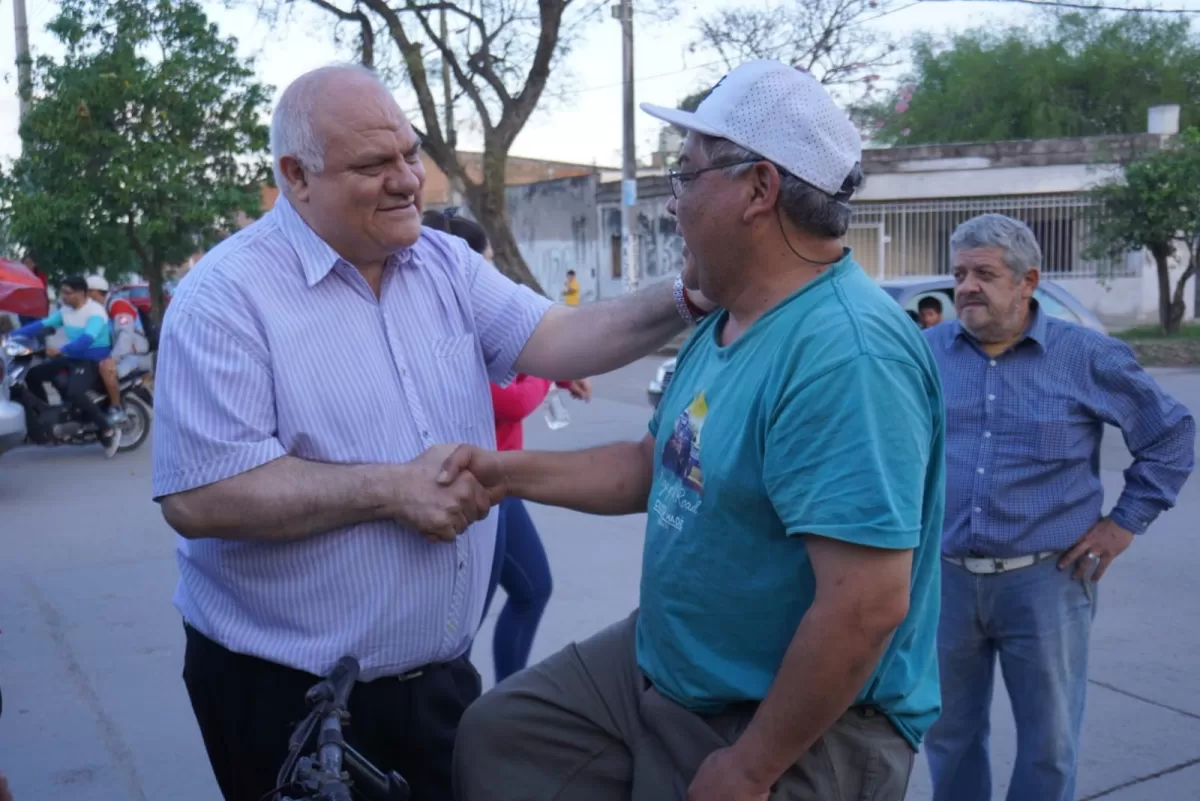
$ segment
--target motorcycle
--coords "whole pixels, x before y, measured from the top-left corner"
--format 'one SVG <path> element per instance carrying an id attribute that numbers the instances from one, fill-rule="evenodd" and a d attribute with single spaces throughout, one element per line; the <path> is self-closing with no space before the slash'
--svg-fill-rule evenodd
<path id="1" fill-rule="evenodd" d="M 17 338 L 9 338 L 0 345 L 4 363 L 4 370 L 12 401 L 24 407 L 26 429 L 25 444 L 47 446 L 92 444 L 98 442 L 98 428 L 62 398 L 62 386 L 54 382 L 61 399 L 59 403 L 46 403 L 28 389 L 26 377 L 30 369 L 45 358 L 45 349 L 35 342 Z M 151 372 L 138 368 L 118 380 L 125 420 L 117 426 L 122 432 L 118 452 L 132 451 L 144 443 L 149 434 L 153 413 L 153 396 L 151 390 Z M 96 383 L 87 393 L 104 414 L 109 411 L 110 403 L 102 382 L 98 377 Z"/>

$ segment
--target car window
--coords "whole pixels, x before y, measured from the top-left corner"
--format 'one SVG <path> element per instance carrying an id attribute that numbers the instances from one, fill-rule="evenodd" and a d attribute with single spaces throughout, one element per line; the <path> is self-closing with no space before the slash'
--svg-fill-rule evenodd
<path id="1" fill-rule="evenodd" d="M 942 302 L 943 322 L 948 322 L 956 319 L 957 315 L 953 300 L 953 288 L 941 288 L 933 290 L 913 293 L 905 298 L 905 287 L 885 286 L 883 288 L 907 310 L 916 312 L 922 298 L 932 296 Z M 1077 313 L 1040 286 L 1033 294 L 1040 306 L 1048 315 L 1074 323 L 1085 324 Z"/>
<path id="2" fill-rule="evenodd" d="M 1046 292 L 1040 287 L 1034 291 L 1034 296 L 1038 303 L 1040 308 L 1048 315 L 1074 323 L 1080 324 L 1082 321 L 1079 316 L 1060 302 L 1052 295 Z"/>
<path id="3" fill-rule="evenodd" d="M 956 312 L 953 300 L 953 290 L 948 288 L 915 293 L 902 303 L 905 309 L 916 313 L 921 300 L 926 297 L 932 297 L 940 301 L 942 308 L 942 318 L 944 323 L 956 319 Z"/>

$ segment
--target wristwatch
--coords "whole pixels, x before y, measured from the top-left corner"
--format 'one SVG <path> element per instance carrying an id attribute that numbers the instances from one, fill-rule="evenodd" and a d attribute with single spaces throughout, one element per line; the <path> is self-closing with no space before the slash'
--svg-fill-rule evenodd
<path id="1" fill-rule="evenodd" d="M 681 317 L 687 322 L 692 325 L 698 324 L 709 312 L 702 309 L 690 300 L 681 277 L 676 277 L 673 291 L 676 308 Z"/>

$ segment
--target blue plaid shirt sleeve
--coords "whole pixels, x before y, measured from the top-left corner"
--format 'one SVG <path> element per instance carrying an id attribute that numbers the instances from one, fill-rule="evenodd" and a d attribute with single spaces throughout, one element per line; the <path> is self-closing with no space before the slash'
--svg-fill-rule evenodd
<path id="1" fill-rule="evenodd" d="M 1120 429 L 1134 461 L 1125 472 L 1125 487 L 1109 516 L 1121 527 L 1136 534 L 1144 533 L 1159 514 L 1173 507 L 1180 491 L 1193 469 L 1196 431 L 1194 418 L 1187 408 L 1164 392 L 1157 383 L 1139 364 L 1131 348 L 1119 339 L 1110 338 L 1099 346 L 1091 362 L 1094 391 L 1087 393 L 1086 401 L 1098 417 Z"/>

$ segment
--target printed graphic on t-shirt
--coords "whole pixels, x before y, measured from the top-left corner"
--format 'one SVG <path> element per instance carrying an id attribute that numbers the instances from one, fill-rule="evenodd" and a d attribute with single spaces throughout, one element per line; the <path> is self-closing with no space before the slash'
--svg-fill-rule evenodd
<path id="1" fill-rule="evenodd" d="M 703 495 L 703 481 L 700 458 L 701 446 L 701 434 L 708 408 L 704 393 L 700 392 L 676 420 L 671 434 L 663 449 L 662 466 L 681 478 L 685 487 Z"/>
<path id="2" fill-rule="evenodd" d="M 701 435 L 708 409 L 704 393 L 700 391 L 677 418 L 662 451 L 661 466 L 665 474 L 660 472 L 656 481 L 652 509 L 661 526 L 682 532 L 686 522 L 699 512 L 703 494 L 703 479 L 701 465 Z"/>

